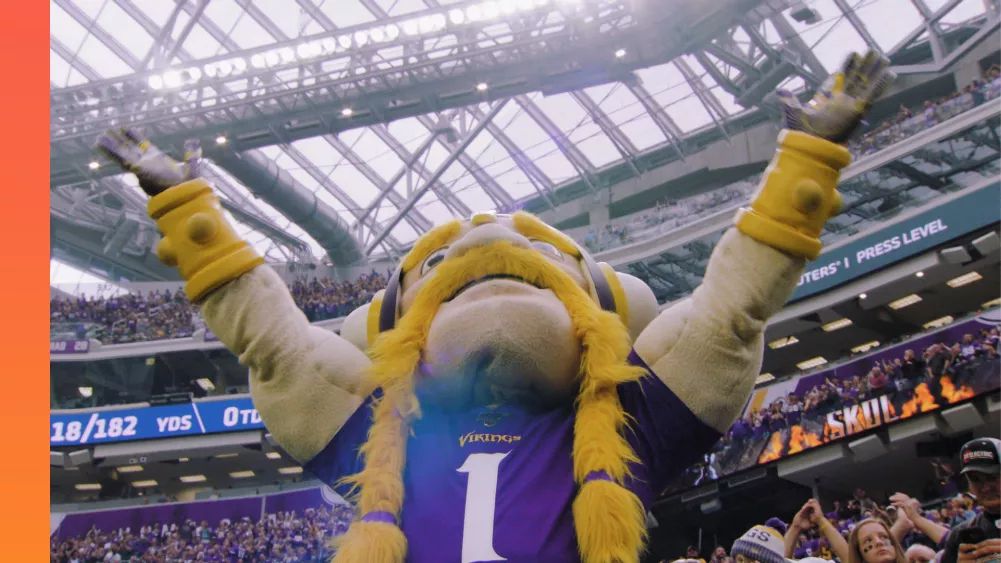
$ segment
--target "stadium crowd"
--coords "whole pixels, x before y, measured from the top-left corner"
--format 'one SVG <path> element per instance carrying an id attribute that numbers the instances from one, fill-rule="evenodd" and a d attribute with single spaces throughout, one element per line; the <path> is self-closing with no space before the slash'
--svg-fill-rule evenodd
<path id="1" fill-rule="evenodd" d="M 583 243 L 592 252 L 598 252 L 625 245 L 658 233 L 669 231 L 702 218 L 718 207 L 747 198 L 753 191 L 755 182 L 743 181 L 702 194 L 679 200 L 662 200 L 646 211 L 630 215 L 627 220 L 589 229 L 583 236 Z M 926 101 L 920 108 L 909 108 L 902 106 L 896 115 L 870 127 L 868 131 L 847 145 L 855 157 L 868 155 L 991 100 L 1001 97 L 1001 69 L 995 66 L 984 73 L 983 79 L 974 81 L 961 90 L 935 100 Z"/>
<path id="2" fill-rule="evenodd" d="M 936 342 L 919 351 L 907 348 L 897 357 L 875 361 L 865 374 L 841 378 L 827 377 L 799 395 L 793 392 L 774 398 L 769 404 L 749 410 L 734 423 L 701 462 L 688 468 L 672 488 L 683 488 L 705 484 L 727 474 L 744 469 L 756 463 L 766 463 L 780 457 L 820 445 L 832 438 L 826 435 L 827 428 L 823 422 L 827 414 L 886 394 L 896 415 L 905 417 L 939 407 L 934 398 L 941 397 L 950 403 L 973 396 L 974 392 L 967 384 L 988 365 L 999 366 L 999 330 L 997 326 L 965 334 L 957 342 Z"/>
<path id="3" fill-rule="evenodd" d="M 783 554 L 792 559 L 817 558 L 845 563 L 832 547 L 833 534 L 838 534 L 848 545 L 852 532 L 863 522 L 873 519 L 882 522 L 907 555 L 908 563 L 927 563 L 934 560 L 942 540 L 940 534 L 969 522 L 984 512 L 983 508 L 963 494 L 922 502 L 900 491 L 879 502 L 859 487 L 851 497 L 834 500 L 825 510 L 817 500 L 807 501 L 803 508 L 787 522 L 778 517 L 769 518 L 764 525 L 789 538 L 785 548 L 792 552 Z M 703 562 L 718 563 L 736 563 L 731 550 L 722 545 L 716 546 L 705 560 L 697 546 L 688 546 L 684 555 L 672 561 L 679 563 Z M 921 528 L 914 522 L 921 522 Z"/>
<path id="4" fill-rule="evenodd" d="M 660 200 L 652 207 L 643 212 L 632 215 L 625 223 L 610 223 L 601 228 L 590 228 L 583 236 L 583 244 L 590 252 L 597 252 L 625 245 L 648 237 L 654 234 L 669 231 L 703 218 L 730 203 L 744 200 L 754 190 L 754 183 L 744 180 L 720 189 L 678 200 Z"/>
<path id="5" fill-rule="evenodd" d="M 309 508 L 299 515 L 295 511 L 271 513 L 257 522 L 244 518 L 234 522 L 227 519 L 213 523 L 204 521 L 165 522 L 134 529 L 100 530 L 94 527 L 84 536 L 50 541 L 50 559 L 51 563 L 189 563 L 202 562 L 225 563 L 327 563 L 333 553 L 328 544 L 330 539 L 346 532 L 354 514 L 353 507 L 343 504 L 337 504 L 330 507 Z"/>
<path id="6" fill-rule="evenodd" d="M 962 386 L 972 370 L 964 369 L 976 363 L 998 359 L 999 329 L 983 329 L 977 334 L 966 333 L 961 341 L 950 344 L 941 342 L 930 345 L 919 355 L 912 349 L 906 349 L 901 357 L 874 362 L 867 374 L 838 380 L 826 378 L 824 382 L 814 386 L 801 397 L 793 393 L 776 399 L 767 406 L 748 413 L 731 427 L 729 434 L 732 438 L 754 435 L 759 437 L 798 424 L 804 415 L 814 413 L 822 414 L 861 402 L 892 390 L 913 392 L 922 382 L 932 387 L 942 385 L 941 378 L 947 375 L 954 386 Z M 909 395 L 903 394 L 896 401 L 903 402 Z"/>
<path id="7" fill-rule="evenodd" d="M 144 293 L 139 292 L 104 298 L 72 297 L 55 296 L 50 301 L 50 326 L 53 332 L 72 335 L 78 339 L 94 338 L 108 344 L 190 337 L 202 323 L 197 311 L 180 290 L 157 290 Z M 385 286 L 388 275 L 373 271 L 353 280 L 339 281 L 325 277 L 294 281 L 289 288 L 295 302 L 311 322 L 340 317 L 348 314 L 351 310 L 368 302 L 374 293 Z"/>
<path id="8" fill-rule="evenodd" d="M 921 107 L 910 108 L 901 106 L 897 114 L 873 127 L 857 139 L 849 143 L 849 148 L 856 157 L 874 153 L 883 148 L 980 105 L 987 101 L 1001 97 L 1001 69 L 995 66 L 984 73 L 983 79 L 975 80 L 960 90 L 935 100 L 926 100 Z"/>

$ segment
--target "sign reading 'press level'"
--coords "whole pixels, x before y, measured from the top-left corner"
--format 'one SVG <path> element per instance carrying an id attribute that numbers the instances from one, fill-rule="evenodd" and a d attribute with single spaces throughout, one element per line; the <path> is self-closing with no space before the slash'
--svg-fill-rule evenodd
<path id="1" fill-rule="evenodd" d="M 998 221 L 997 208 L 1001 183 L 992 185 L 965 195 L 837 248 L 825 252 L 816 260 L 810 263 L 801 278 L 791 300 L 797 300 L 832 288 L 869 273 L 893 264 L 930 248 L 994 223 Z"/>

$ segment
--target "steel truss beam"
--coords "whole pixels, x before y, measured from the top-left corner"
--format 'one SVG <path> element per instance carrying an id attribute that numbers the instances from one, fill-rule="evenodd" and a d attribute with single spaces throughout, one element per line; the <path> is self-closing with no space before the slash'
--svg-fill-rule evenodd
<path id="1" fill-rule="evenodd" d="M 50 48 L 58 54 L 62 58 L 73 68 L 79 72 L 87 79 L 92 81 L 101 79 L 99 74 L 91 67 L 83 61 L 78 58 L 76 53 L 72 51 L 53 35 L 50 35 Z"/>
<path id="2" fill-rule="evenodd" d="M 592 192 L 596 192 L 597 188 L 594 182 L 594 166 L 586 156 L 580 150 L 556 125 L 545 113 L 525 95 L 515 96 L 515 100 L 526 113 L 530 117 L 536 122 L 557 146 L 560 151 L 573 166 L 582 179 Z"/>
<path id="3" fill-rule="evenodd" d="M 269 236 L 282 253 L 297 260 L 311 259 L 311 251 L 309 245 L 296 237 L 286 233 L 269 219 L 250 201 L 238 195 L 238 190 L 221 177 L 214 175 L 213 180 L 216 185 L 226 196 L 222 200 L 224 206 L 242 222 Z M 195 22 L 199 20 L 207 2 L 201 2 L 197 6 L 186 2 L 181 2 L 168 22 L 172 22 L 181 10 L 186 11 L 191 17 L 178 39 L 174 41 L 167 59 L 176 56 L 186 62 L 192 58 L 183 48 L 183 38 L 189 33 Z M 115 0 L 116 4 L 124 11 L 132 17 L 153 37 L 164 37 L 165 32 L 169 38 L 169 29 L 166 25 L 162 30 L 128 0 Z M 92 20 L 74 6 L 66 11 L 88 29 L 102 31 L 94 35 L 103 42 L 107 34 Z M 231 48 L 238 48 L 226 35 L 208 20 L 203 20 L 202 24 L 218 41 Z M 140 69 L 147 61 L 137 62 L 134 57 L 128 58 L 122 57 L 128 64 L 142 65 L 134 68 Z M 157 45 L 154 45 L 147 56 L 147 60 L 157 52 Z M 110 43 L 108 47 L 118 54 Z M 246 207 L 242 207 L 234 201 L 239 201 Z M 279 210 L 283 207 L 279 204 L 274 206 Z"/>
<path id="4" fill-rule="evenodd" d="M 618 0 L 606 0 L 584 34 L 570 20 L 516 33 L 503 26 L 479 29 L 467 42 L 438 43 L 437 52 L 424 52 L 415 63 L 416 44 L 432 45 L 434 37 L 426 36 L 405 43 L 398 60 L 387 58 L 384 45 L 366 46 L 351 55 L 270 69 L 231 79 L 203 79 L 196 90 L 174 93 L 148 91 L 147 73 L 80 86 L 85 93 L 130 84 L 126 98 L 108 106 L 111 114 L 96 118 L 72 113 L 66 103 L 67 88 L 53 93 L 51 177 L 54 183 L 73 183 L 89 176 L 78 164 L 92 158 L 89 145 L 97 134 L 113 124 L 139 124 L 156 129 L 164 148 L 179 146 L 185 137 L 211 138 L 226 133 L 241 150 L 279 143 L 275 133 L 282 132 L 291 140 L 482 102 L 482 95 L 471 87 L 484 77 L 491 81 L 491 96 L 510 96 L 546 87 L 570 90 L 602 75 L 601 81 L 613 80 L 635 69 L 668 61 L 687 49 L 693 38 L 717 32 L 732 21 L 735 7 L 757 6 L 757 0 L 730 0 L 713 7 L 716 11 L 691 24 L 691 35 L 666 43 L 662 39 L 665 14 L 653 13 L 653 17 L 633 17 L 629 6 Z M 637 49 L 635 57 L 612 61 L 607 52 L 625 37 L 632 44 L 648 43 L 657 48 Z M 253 50 L 232 52 L 216 58 L 223 61 L 282 46 L 285 42 Z M 235 48 L 208 19 L 199 22 L 224 46 Z M 348 103 L 357 110 L 350 119 L 316 117 L 336 113 Z M 192 13 L 198 7 L 185 2 L 185 12 Z M 294 48 L 300 40 L 288 40 L 288 46 Z M 243 84 L 243 90 L 224 90 Z M 452 33 L 448 28 L 440 36 Z"/>
<path id="5" fill-rule="evenodd" d="M 555 209 L 555 205 L 552 199 L 554 186 L 552 181 L 522 150 L 517 144 L 492 121 L 487 124 L 487 130 L 502 146 L 533 185 L 537 192 L 544 200 L 551 209 Z M 472 106 L 467 109 L 477 120 L 483 120 L 483 114 L 476 106 Z"/>
<path id="6" fill-rule="evenodd" d="M 439 181 L 429 182 L 432 172 L 420 160 L 436 139 L 436 135 L 432 132 L 428 140 L 428 145 L 421 150 L 412 154 L 396 137 L 391 134 L 386 126 L 380 124 L 370 128 L 400 159 L 409 164 L 407 172 L 413 172 L 422 180 L 430 183 L 430 188 L 436 195 L 439 201 L 449 209 L 453 216 L 460 217 L 468 217 L 472 212 L 470 208 L 444 185 Z"/>
<path id="7" fill-rule="evenodd" d="M 708 113 L 723 136 L 728 139 L 730 138 L 725 125 L 725 121 L 728 115 L 717 98 L 709 90 L 701 79 L 691 68 L 684 59 L 678 58 L 673 63 L 683 76 L 696 96 L 706 109 Z"/>
<path id="8" fill-rule="evenodd" d="M 73 3 L 69 0 L 54 0 L 57 5 L 66 12 L 92 35 L 99 40 L 120 59 L 133 69 L 139 69 L 140 61 L 135 58 L 118 40 L 111 35 Z"/>
<path id="9" fill-rule="evenodd" d="M 494 178 L 483 170 L 473 157 L 463 151 L 457 155 L 458 162 L 469 171 L 482 189 L 494 202 L 498 207 L 507 208 L 513 204 L 513 198 L 499 185 Z M 431 131 L 435 127 L 435 123 L 427 116 L 421 116 L 416 119 Z M 469 113 L 461 109 L 460 114 L 460 122 L 465 122 L 464 116 Z M 457 143 L 448 143 L 447 137 L 445 143 L 452 151 Z M 460 135 L 465 131 L 459 130 Z M 455 122 L 456 116 L 451 119 Z"/>
<path id="10" fill-rule="evenodd" d="M 319 167 L 292 145 L 283 145 L 282 148 L 287 155 L 308 174 L 319 183 L 321 188 L 327 191 L 339 201 L 355 219 L 361 221 L 371 231 L 378 229 L 378 225 L 374 217 L 363 218 L 358 204 L 338 185 L 319 169 Z M 386 241 L 390 250 L 398 251 L 403 247 L 394 237 L 387 237 Z"/>
<path id="11" fill-rule="evenodd" d="M 322 137 L 345 159 L 374 185 L 379 188 L 379 194 L 376 199 L 380 200 L 384 196 L 397 208 L 403 204 L 404 199 L 394 190 L 396 182 L 385 180 L 363 159 L 338 137 L 330 135 Z M 432 227 L 433 223 L 418 210 L 414 210 L 407 217 L 408 223 L 418 232 L 424 232 Z M 405 163 L 402 172 L 408 167 Z"/>
<path id="12" fill-rule="evenodd" d="M 669 115 L 664 111 L 662 106 L 658 103 L 644 86 L 638 83 L 628 85 L 630 91 L 634 94 L 662 132 L 675 149 L 679 157 L 683 159 L 685 156 L 681 146 L 684 133 Z"/>
<path id="13" fill-rule="evenodd" d="M 847 0 L 834 0 L 834 3 L 867 44 L 869 48 L 878 51 L 882 51 L 879 45 L 872 36 L 867 27 L 852 7 L 848 4 Z"/>
<path id="14" fill-rule="evenodd" d="M 494 104 L 484 117 L 471 129 L 465 135 L 453 148 L 451 153 L 436 169 L 424 185 L 414 191 L 397 213 L 388 222 L 384 223 L 382 229 L 366 247 L 366 254 L 370 254 L 378 245 L 416 204 L 420 199 L 456 160 L 476 137 L 499 112 L 508 100 L 500 100 Z"/>
<path id="15" fill-rule="evenodd" d="M 586 92 L 579 90 L 570 93 L 572 97 L 582 106 L 592 120 L 609 139 L 616 148 L 620 155 L 635 175 L 639 175 L 641 171 L 637 168 L 635 160 L 638 150 L 632 142 L 617 126 L 590 96 Z"/>

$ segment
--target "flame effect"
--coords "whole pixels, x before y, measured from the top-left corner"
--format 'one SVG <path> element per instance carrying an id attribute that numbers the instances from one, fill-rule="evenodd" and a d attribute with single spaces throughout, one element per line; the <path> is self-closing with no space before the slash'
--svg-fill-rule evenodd
<path id="1" fill-rule="evenodd" d="M 940 380 L 942 397 L 950 404 L 973 397 L 976 393 L 968 386 L 962 386 L 957 388 L 949 376 L 943 375 Z"/>
<path id="2" fill-rule="evenodd" d="M 789 455 L 797 453 L 803 450 L 821 445 L 824 442 L 818 434 L 807 431 L 800 425 L 793 425 L 791 428 L 791 433 L 788 452 Z"/>
<path id="3" fill-rule="evenodd" d="M 767 446 L 766 447 L 759 457 L 758 462 L 760 465 L 780 458 L 783 450 L 781 431 L 777 431 L 772 433 Z"/>
<path id="4" fill-rule="evenodd" d="M 910 400 L 902 405 L 902 409 L 901 418 L 906 418 L 918 413 L 927 412 L 939 408 L 926 383 L 921 383 L 914 389 L 914 397 Z"/>

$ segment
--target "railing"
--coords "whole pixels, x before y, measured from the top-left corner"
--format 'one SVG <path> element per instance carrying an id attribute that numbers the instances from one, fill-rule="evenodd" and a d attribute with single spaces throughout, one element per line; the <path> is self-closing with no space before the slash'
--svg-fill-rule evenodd
<path id="1" fill-rule="evenodd" d="M 592 252 L 601 253 L 617 248 L 642 242 L 648 238 L 666 235 L 689 224 L 697 222 L 722 210 L 735 210 L 748 202 L 756 186 L 757 177 L 739 181 L 708 192 L 680 200 L 671 205 L 659 205 L 654 208 L 618 218 L 597 229 L 592 228 L 579 235 L 582 243 Z M 883 150 L 933 128 L 1001 96 L 1001 77 L 984 86 L 984 100 L 977 104 L 972 94 L 964 93 L 935 106 L 931 110 L 898 123 L 888 124 L 875 130 L 849 146 L 859 164 Z M 851 168 L 842 175 L 842 183 L 853 176 Z M 712 207 L 703 207 L 706 200 L 715 200 L 719 203 Z M 998 108 L 997 104 L 988 104 L 987 111 Z"/>

